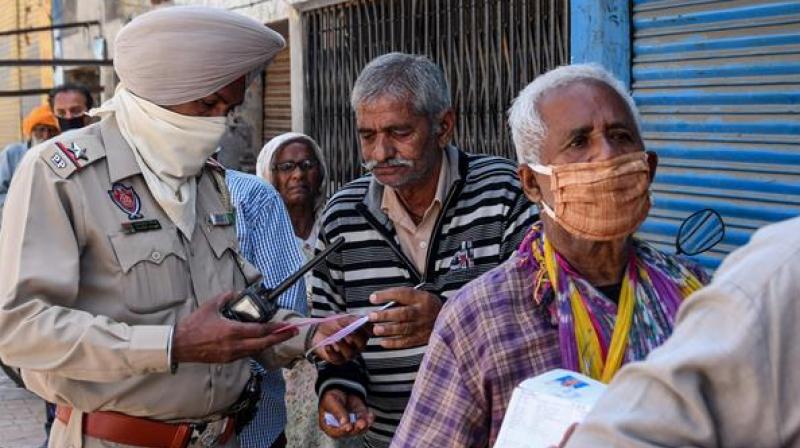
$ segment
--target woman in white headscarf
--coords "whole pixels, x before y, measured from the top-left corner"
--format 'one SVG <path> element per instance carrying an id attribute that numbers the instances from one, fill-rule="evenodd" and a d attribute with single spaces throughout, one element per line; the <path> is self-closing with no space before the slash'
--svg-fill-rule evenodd
<path id="1" fill-rule="evenodd" d="M 298 243 L 307 259 L 313 257 L 321 212 L 325 202 L 324 186 L 328 176 L 321 148 L 312 138 L 304 134 L 290 132 L 274 137 L 262 149 L 257 159 L 256 174 L 271 183 L 281 195 L 290 217 Z M 300 362 L 292 370 L 284 370 L 286 389 L 287 424 L 285 430 L 287 446 L 292 448 L 319 447 L 345 447 L 347 442 L 333 441 L 321 431 L 317 422 L 317 397 L 313 389 L 318 372 L 310 363 Z M 310 274 L 306 274 L 306 281 L 310 309 Z"/>
<path id="2" fill-rule="evenodd" d="M 274 137 L 262 148 L 257 160 L 257 175 L 271 183 L 281 195 L 290 217 L 296 237 L 307 259 L 313 255 L 318 229 L 320 215 L 325 202 L 324 188 L 327 177 L 327 171 L 321 149 L 313 139 L 305 134 L 290 132 Z"/>

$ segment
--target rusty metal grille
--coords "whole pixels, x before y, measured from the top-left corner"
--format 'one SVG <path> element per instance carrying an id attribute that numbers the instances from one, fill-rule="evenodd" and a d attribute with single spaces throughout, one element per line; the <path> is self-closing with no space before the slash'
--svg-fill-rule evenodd
<path id="1" fill-rule="evenodd" d="M 306 131 L 321 144 L 330 168 L 329 191 L 362 174 L 354 114 L 350 107 L 349 96 L 354 82 L 361 69 L 374 57 L 392 51 L 426 54 L 443 67 L 447 76 L 458 117 L 455 141 L 465 151 L 500 155 L 514 159 L 514 151 L 506 121 L 506 112 L 516 94 L 539 73 L 569 62 L 569 0 L 359 0 L 349 1 L 304 13 L 306 92 Z"/>

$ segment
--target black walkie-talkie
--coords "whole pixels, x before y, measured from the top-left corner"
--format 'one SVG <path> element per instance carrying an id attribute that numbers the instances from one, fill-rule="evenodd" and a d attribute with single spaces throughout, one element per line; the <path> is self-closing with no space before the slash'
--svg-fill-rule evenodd
<path id="1" fill-rule="evenodd" d="M 336 249 L 344 243 L 344 237 L 340 236 L 322 251 L 310 260 L 297 271 L 272 289 L 266 288 L 261 280 L 250 285 L 239 293 L 237 298 L 227 303 L 221 310 L 222 315 L 229 319 L 242 322 L 256 322 L 261 323 L 268 322 L 275 314 L 278 308 L 276 304 L 277 298 L 295 283 L 309 270 L 319 263 L 332 251 Z"/>

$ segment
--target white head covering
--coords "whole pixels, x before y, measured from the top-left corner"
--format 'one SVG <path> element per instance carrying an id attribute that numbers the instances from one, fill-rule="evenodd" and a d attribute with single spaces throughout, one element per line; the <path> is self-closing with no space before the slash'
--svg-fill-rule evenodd
<path id="1" fill-rule="evenodd" d="M 261 150 L 257 159 L 256 170 L 256 174 L 271 184 L 274 184 L 273 179 L 272 167 L 275 157 L 281 149 L 290 143 L 295 142 L 303 142 L 308 144 L 313 150 L 321 168 L 322 177 L 320 183 L 320 190 L 324 189 L 325 183 L 328 177 L 327 169 L 324 157 L 321 149 L 317 143 L 310 137 L 302 133 L 290 132 L 276 136 L 266 143 Z M 314 207 L 315 214 L 318 214 L 325 202 L 325 195 L 321 190 L 315 198 Z"/>
<path id="2" fill-rule="evenodd" d="M 144 99 L 159 105 L 175 105 L 199 99 L 214 93 L 246 74 L 260 69 L 285 46 L 285 41 L 279 34 L 253 19 L 224 9 L 200 6 L 177 6 L 157 9 L 138 16 L 122 28 L 115 40 L 114 67 L 120 79 L 131 92 Z"/>
<path id="3" fill-rule="evenodd" d="M 214 152 L 225 129 L 225 117 L 203 117 L 183 115 L 161 107 L 189 102 L 212 94 L 247 74 L 259 71 L 284 45 L 283 39 L 265 26 L 251 19 L 223 9 L 191 6 L 158 9 L 137 17 L 121 30 L 115 42 L 115 70 L 122 81 L 113 97 L 99 108 L 91 111 L 90 115 L 115 115 L 121 134 L 131 147 L 150 191 L 167 215 L 187 238 L 191 238 L 196 222 L 196 178 L 207 158 Z"/>

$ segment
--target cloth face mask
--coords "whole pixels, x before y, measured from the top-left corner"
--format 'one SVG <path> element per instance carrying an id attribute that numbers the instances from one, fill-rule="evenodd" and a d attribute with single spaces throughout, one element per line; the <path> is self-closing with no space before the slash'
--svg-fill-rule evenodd
<path id="1" fill-rule="evenodd" d="M 621 238 L 633 233 L 647 216 L 651 205 L 649 194 L 650 176 L 646 152 L 637 152 L 598 162 L 565 164 L 545 166 L 537 164 L 528 164 L 534 171 L 550 177 L 550 187 L 555 201 L 552 207 L 542 201 L 542 207 L 547 215 L 571 234 L 583 239 L 598 241 L 607 241 Z"/>
<path id="2" fill-rule="evenodd" d="M 131 148 L 145 180 L 154 197 L 170 219 L 189 240 L 192 235 L 196 222 L 195 207 L 197 190 L 195 177 L 199 174 L 208 157 L 214 153 L 226 128 L 226 117 L 203 117 L 183 115 L 154 104 L 131 93 L 120 83 L 114 97 L 97 109 L 90 110 L 90 115 L 115 114 L 120 132 Z"/>
<path id="3" fill-rule="evenodd" d="M 58 122 L 60 131 L 65 132 L 69 130 L 81 128 L 85 126 L 85 123 L 83 115 L 70 118 L 60 117 L 56 117 Z"/>

